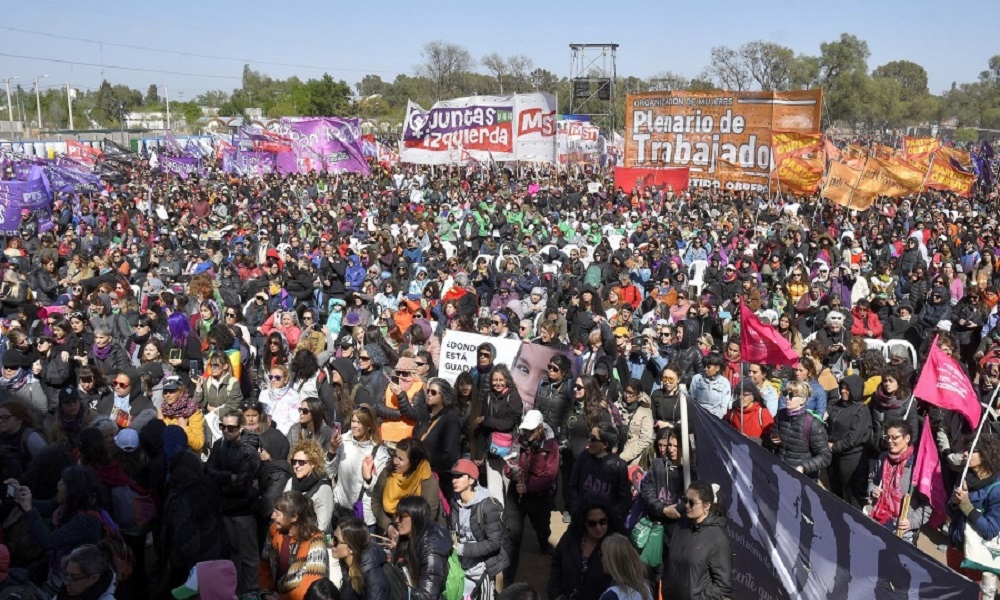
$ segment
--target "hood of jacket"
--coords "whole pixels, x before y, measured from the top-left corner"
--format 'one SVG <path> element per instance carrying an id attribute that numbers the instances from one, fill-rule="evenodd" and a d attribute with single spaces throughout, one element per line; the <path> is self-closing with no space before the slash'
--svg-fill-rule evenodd
<path id="1" fill-rule="evenodd" d="M 858 402 L 862 401 L 863 397 L 864 383 L 862 379 L 859 375 L 853 374 L 845 377 L 841 383 L 847 385 L 849 390 L 851 402 Z"/>
<path id="2" fill-rule="evenodd" d="M 260 447 L 267 451 L 272 458 L 272 461 L 286 460 L 290 452 L 290 444 L 287 438 L 279 430 L 270 427 L 259 435 L 259 441 Z"/>
<path id="3" fill-rule="evenodd" d="M 344 385 L 349 392 L 359 380 L 358 372 L 351 360 L 346 358 L 339 358 L 331 361 L 331 368 L 338 373 L 344 382 Z"/>
<path id="4" fill-rule="evenodd" d="M 460 511 L 466 511 L 471 510 L 474 506 L 490 497 L 489 491 L 483 486 L 477 486 L 473 497 L 468 504 L 464 503 L 460 498 L 455 499 Z"/>
<path id="5" fill-rule="evenodd" d="M 380 568 L 387 562 L 385 551 L 382 550 L 375 544 L 371 542 L 365 551 L 362 557 L 362 572 L 366 572 Z"/>

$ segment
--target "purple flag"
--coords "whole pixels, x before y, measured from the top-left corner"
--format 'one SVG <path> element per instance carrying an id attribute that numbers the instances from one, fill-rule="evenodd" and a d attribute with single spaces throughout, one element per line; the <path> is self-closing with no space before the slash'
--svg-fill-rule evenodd
<path id="1" fill-rule="evenodd" d="M 283 175 L 286 175 L 298 172 L 298 163 L 294 152 L 279 152 L 276 157 L 276 166 L 277 172 Z"/>
<path id="2" fill-rule="evenodd" d="M 170 130 L 166 130 L 164 137 L 164 145 L 165 153 L 169 155 L 179 157 L 183 155 L 184 153 L 183 149 Z"/>
<path id="3" fill-rule="evenodd" d="M 41 166 L 35 165 L 30 171 L 27 181 L 0 181 L 0 234 L 7 235 L 16 235 L 22 219 L 22 213 L 26 211 L 35 213 L 40 226 L 51 222 L 52 193 L 46 176 Z"/>
<path id="4" fill-rule="evenodd" d="M 320 169 L 330 172 L 354 172 L 368 175 L 370 171 L 368 164 L 363 155 L 359 122 L 358 118 L 322 117 L 303 117 L 289 118 L 281 118 L 281 128 L 279 133 L 292 141 L 293 150 L 299 160 L 300 169 L 305 163 L 301 160 L 307 158 L 312 162 L 318 159 L 319 165 L 313 165 L 313 169 Z"/>
<path id="5" fill-rule="evenodd" d="M 186 180 L 190 175 L 197 172 L 197 159 L 186 157 L 175 157 L 165 156 L 160 159 L 163 171 L 174 174 L 181 178 Z"/>
<path id="6" fill-rule="evenodd" d="M 204 157 L 204 153 L 200 145 L 193 139 L 189 139 L 185 147 L 185 155 L 192 158 L 199 159 Z"/>

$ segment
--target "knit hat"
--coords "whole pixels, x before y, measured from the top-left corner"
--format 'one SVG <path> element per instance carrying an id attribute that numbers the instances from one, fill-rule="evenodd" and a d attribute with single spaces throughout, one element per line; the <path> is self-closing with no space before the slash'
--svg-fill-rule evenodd
<path id="1" fill-rule="evenodd" d="M 387 355 L 379 345 L 374 343 L 370 343 L 365 346 L 365 349 L 374 365 L 385 366 L 388 361 Z"/>
<path id="2" fill-rule="evenodd" d="M 411 357 L 403 356 L 398 361 L 395 367 L 395 371 L 415 372 L 417 369 L 417 365 L 415 360 Z"/>
<path id="3" fill-rule="evenodd" d="M 433 332 L 430 321 L 424 318 L 414 319 L 413 324 L 419 326 L 425 335 L 425 337 L 429 339 Z"/>

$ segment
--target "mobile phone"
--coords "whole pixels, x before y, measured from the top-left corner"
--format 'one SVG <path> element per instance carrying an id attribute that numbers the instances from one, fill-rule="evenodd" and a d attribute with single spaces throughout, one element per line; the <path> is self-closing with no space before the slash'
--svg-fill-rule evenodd
<path id="1" fill-rule="evenodd" d="M 400 380 L 399 376 L 393 375 L 391 376 L 390 377 L 390 381 L 395 385 L 399 385 L 400 381 Z"/>
<path id="2" fill-rule="evenodd" d="M 339 435 L 342 433 L 342 427 L 341 423 L 337 422 L 335 422 L 331 425 L 333 425 L 333 429 L 336 434 Z"/>
<path id="3" fill-rule="evenodd" d="M 182 356 L 182 349 L 170 349 L 168 356 L 169 360 L 181 360 Z"/>
<path id="4" fill-rule="evenodd" d="M 201 375 L 202 371 L 200 364 L 198 360 L 189 360 L 189 371 L 192 377 L 196 377 Z"/>
<path id="5" fill-rule="evenodd" d="M 18 485 L 8 483 L 6 487 L 6 497 L 10 499 L 16 499 L 19 493 L 20 489 Z"/>

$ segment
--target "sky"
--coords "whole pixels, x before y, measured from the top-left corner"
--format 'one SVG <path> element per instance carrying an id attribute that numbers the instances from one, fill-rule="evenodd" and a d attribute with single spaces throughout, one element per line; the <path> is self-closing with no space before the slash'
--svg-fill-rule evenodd
<path id="1" fill-rule="evenodd" d="M 302 0 L 294 2 L 175 0 L 170 2 L 35 0 L 5 3 L 5 18 L 0 24 L 0 80 L 15 76 L 26 89 L 40 75 L 42 90 L 71 83 L 81 89 L 97 89 L 103 78 L 145 91 L 150 84 L 169 87 L 170 100 L 189 100 L 208 90 L 238 88 L 244 62 L 274 78 L 317 78 L 325 72 L 354 86 L 369 72 L 391 81 L 398 73 L 414 74 L 424 43 L 439 40 L 464 46 L 476 60 L 494 51 L 504 56 L 522 54 L 559 76 L 571 75 L 570 43 L 618 43 L 617 74 L 647 78 L 668 70 L 690 78 L 699 74 L 708 63 L 712 46 L 737 46 L 756 39 L 779 43 L 799 53 L 819 55 L 820 44 L 850 32 L 869 43 L 869 69 L 893 60 L 912 60 L 927 69 L 931 93 L 942 93 L 954 82 L 973 82 L 999 48 L 990 44 L 996 34 L 994 19 L 971 18 L 945 3 L 916 0 L 843 0 L 837 3 L 741 2 L 718 0 L 712 3 L 633 0 L 622 4 L 584 0 L 568 3 L 513 0 L 500 4 L 448 0 L 355 2 Z"/>

